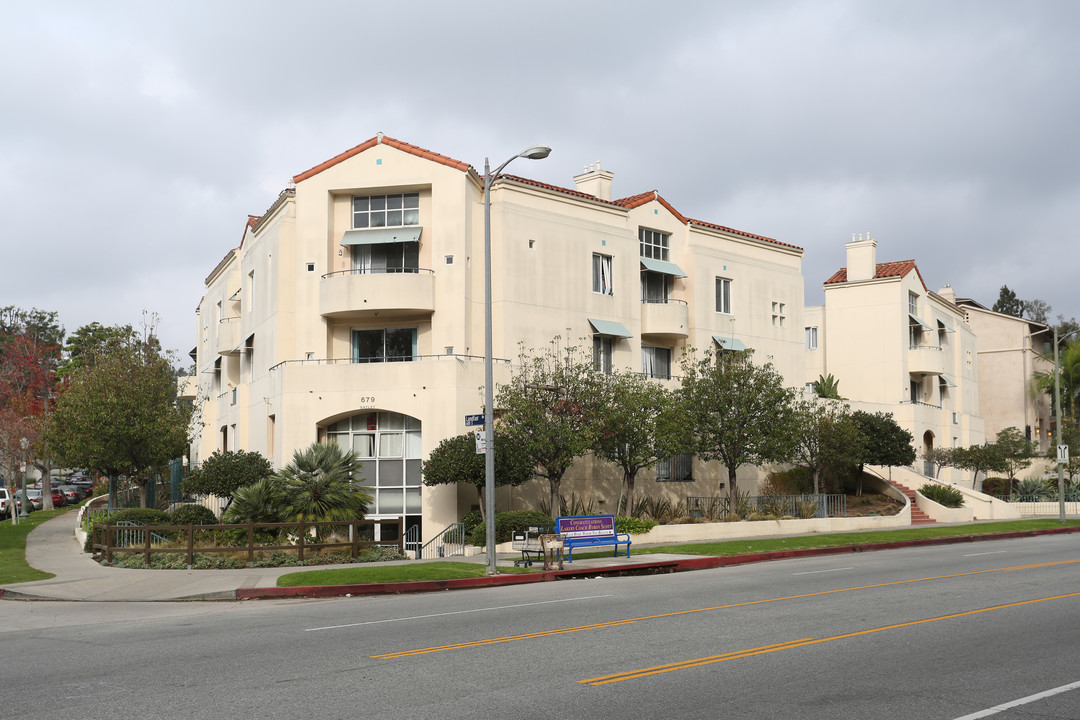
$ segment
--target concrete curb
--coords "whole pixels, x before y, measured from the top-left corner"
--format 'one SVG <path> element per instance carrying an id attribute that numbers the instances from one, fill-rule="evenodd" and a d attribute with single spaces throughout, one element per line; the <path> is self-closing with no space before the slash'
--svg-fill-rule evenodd
<path id="1" fill-rule="evenodd" d="M 1014 532 L 973 535 L 783 551 L 718 557 L 714 556 L 629 564 L 596 568 L 574 568 L 531 574 L 512 574 L 448 580 L 324 586 L 257 588 L 243 588 L 235 590 L 235 599 L 325 598 L 330 597 L 395 594 L 457 590 L 555 581 L 589 577 L 671 573 L 740 565 L 782 559 L 844 554 L 911 547 L 978 542 L 1080 532 L 1080 527 L 1069 527 Z"/>

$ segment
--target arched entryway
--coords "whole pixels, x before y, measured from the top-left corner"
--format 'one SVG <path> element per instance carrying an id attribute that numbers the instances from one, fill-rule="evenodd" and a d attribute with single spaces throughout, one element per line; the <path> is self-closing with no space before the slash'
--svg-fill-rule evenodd
<path id="1" fill-rule="evenodd" d="M 421 537 L 422 497 L 421 461 L 422 437 L 420 420 L 400 413 L 384 411 L 366 411 L 333 423 L 326 428 L 326 439 L 356 452 L 361 461 L 362 467 L 358 481 L 373 496 L 374 501 L 367 514 L 369 519 L 405 517 L 406 531 L 415 526 L 416 537 Z M 384 535 L 376 539 L 395 540 Z"/>
<path id="2" fill-rule="evenodd" d="M 934 435 L 932 431 L 926 430 L 923 435 L 923 447 L 924 469 L 924 474 L 929 477 L 936 477 L 936 466 L 930 459 L 932 455 L 934 447 Z"/>

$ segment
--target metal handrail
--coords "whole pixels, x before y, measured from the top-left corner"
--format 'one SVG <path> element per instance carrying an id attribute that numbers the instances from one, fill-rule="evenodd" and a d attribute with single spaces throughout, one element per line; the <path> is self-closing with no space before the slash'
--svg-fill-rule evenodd
<path id="1" fill-rule="evenodd" d="M 415 559 L 430 559 L 465 554 L 465 528 L 464 523 L 458 522 L 451 524 L 438 533 L 432 540 L 415 550 Z M 419 530 L 419 526 L 415 526 L 409 530 Z"/>
<path id="2" fill-rule="evenodd" d="M 657 299 L 643 298 L 641 301 L 642 304 L 679 304 L 688 305 L 687 301 L 675 298 L 665 298 Z"/>
<path id="3" fill-rule="evenodd" d="M 806 517 L 809 512 L 813 518 L 847 517 L 846 494 L 804 494 L 802 495 L 783 495 L 749 496 L 737 498 L 737 513 L 746 510 L 779 516 Z M 728 497 L 686 497 L 686 515 L 720 519 L 727 517 L 731 511 Z"/>
<path id="4" fill-rule="evenodd" d="M 420 268 L 404 267 L 402 268 L 356 268 L 326 273 L 320 277 L 323 279 L 344 275 L 405 274 L 425 274 L 434 275 L 434 269 Z"/>
<path id="5" fill-rule="evenodd" d="M 439 354 L 435 355 L 413 355 L 390 358 L 321 358 L 286 360 L 277 363 L 269 368 L 271 372 L 284 365 L 291 364 L 335 365 L 340 364 L 377 364 L 381 362 L 397 362 L 408 361 L 415 362 L 425 360 L 453 359 L 475 361 L 482 361 L 485 357 L 465 354 Z M 494 362 L 508 364 L 512 361 L 507 359 L 493 358 Z"/>

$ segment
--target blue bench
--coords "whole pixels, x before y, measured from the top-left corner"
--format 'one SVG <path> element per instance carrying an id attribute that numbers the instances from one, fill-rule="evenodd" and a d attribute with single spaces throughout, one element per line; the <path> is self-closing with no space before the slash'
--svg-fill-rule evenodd
<path id="1" fill-rule="evenodd" d="M 628 534 L 615 532 L 615 517 L 611 515 L 599 515 L 597 516 L 564 516 L 556 519 L 555 532 L 564 538 L 564 547 L 567 552 L 567 562 L 572 562 L 572 555 L 574 547 L 585 547 L 614 545 L 615 549 L 613 556 L 619 556 L 619 545 L 626 545 L 626 557 L 630 557 L 631 538 Z"/>

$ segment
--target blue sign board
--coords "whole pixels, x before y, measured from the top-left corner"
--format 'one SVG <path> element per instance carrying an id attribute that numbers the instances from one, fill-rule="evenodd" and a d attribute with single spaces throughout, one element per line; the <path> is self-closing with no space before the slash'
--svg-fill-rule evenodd
<path id="1" fill-rule="evenodd" d="M 465 415 L 465 424 L 467 427 L 474 426 L 483 426 L 485 423 L 485 418 L 484 414 L 475 414 L 471 415 Z"/>

